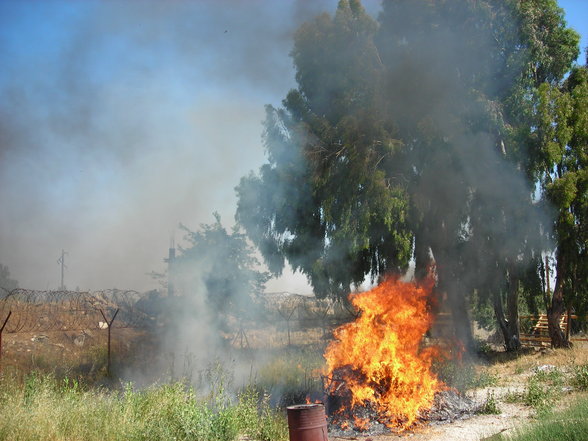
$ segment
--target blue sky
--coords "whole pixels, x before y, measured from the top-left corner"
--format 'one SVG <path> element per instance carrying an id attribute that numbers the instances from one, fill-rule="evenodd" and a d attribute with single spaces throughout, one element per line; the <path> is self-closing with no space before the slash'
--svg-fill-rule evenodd
<path id="1" fill-rule="evenodd" d="M 586 58 L 585 50 L 588 46 L 588 0 L 559 0 L 558 3 L 561 8 L 565 10 L 565 17 L 569 27 L 573 28 L 580 34 L 581 38 L 580 46 L 582 50 L 579 61 L 581 65 L 585 62 Z"/>
<path id="2" fill-rule="evenodd" d="M 57 260 L 62 248 L 68 251 L 66 281 L 68 288 L 96 289 L 117 287 L 142 290 L 157 286 L 145 273 L 162 268 L 171 236 L 180 242 L 179 221 L 196 230 L 199 224 L 213 222 L 212 211 L 219 211 L 225 224 L 232 224 L 235 205 L 234 189 L 240 178 L 265 162 L 261 137 L 265 103 L 277 105 L 295 83 L 289 52 L 296 27 L 323 10 L 333 11 L 337 1 L 285 0 L 140 2 L 132 1 L 0 1 L 0 96 L 0 263 L 7 265 L 22 287 L 44 289 L 58 288 L 60 275 Z M 569 25 L 582 34 L 582 48 L 588 47 L 588 0 L 561 0 Z M 288 276 L 270 287 L 299 292 L 308 289 L 303 277 Z M 378 0 L 365 1 L 368 11 L 378 11 Z"/>

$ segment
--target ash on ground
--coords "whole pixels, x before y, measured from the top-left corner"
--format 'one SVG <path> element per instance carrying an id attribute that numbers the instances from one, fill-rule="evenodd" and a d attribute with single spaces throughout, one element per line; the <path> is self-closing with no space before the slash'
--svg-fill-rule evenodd
<path id="1" fill-rule="evenodd" d="M 361 435 L 369 436 L 390 433 L 397 433 L 402 430 L 392 428 L 402 426 L 402 420 L 394 421 L 386 420 L 379 416 L 374 406 L 369 405 L 357 406 L 351 411 L 342 411 L 328 416 L 328 426 L 329 434 L 335 437 L 351 437 Z M 458 393 L 454 390 L 447 390 L 436 393 L 433 405 L 430 409 L 421 413 L 417 423 L 405 430 L 411 430 L 431 424 L 446 424 L 457 420 L 469 418 L 475 414 L 479 406 L 472 400 Z"/>
<path id="2" fill-rule="evenodd" d="M 434 403 L 430 410 L 423 412 L 423 416 L 421 417 L 421 421 L 425 422 L 441 424 L 448 423 L 473 416 L 479 407 L 473 400 L 450 389 L 436 393 Z"/>

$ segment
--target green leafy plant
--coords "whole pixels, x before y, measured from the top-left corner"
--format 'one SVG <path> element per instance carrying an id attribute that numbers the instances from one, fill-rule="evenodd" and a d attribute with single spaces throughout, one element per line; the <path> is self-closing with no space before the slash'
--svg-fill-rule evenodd
<path id="1" fill-rule="evenodd" d="M 519 403 L 523 402 L 523 395 L 521 392 L 513 391 L 510 390 L 506 392 L 502 398 L 502 400 L 506 403 Z"/>
<path id="2" fill-rule="evenodd" d="M 483 414 L 488 414 L 497 415 L 501 413 L 501 411 L 498 405 L 498 402 L 495 397 L 494 392 L 488 391 L 486 399 L 480 407 L 476 413 Z"/>
<path id="3" fill-rule="evenodd" d="M 575 367 L 574 374 L 572 381 L 572 384 L 576 387 L 581 390 L 588 390 L 588 364 Z"/>
<path id="4" fill-rule="evenodd" d="M 547 413 L 552 409 L 557 399 L 561 394 L 561 387 L 564 381 L 564 377 L 562 372 L 556 368 L 551 369 L 537 370 L 533 376 L 529 377 L 527 384 L 526 390 L 523 396 L 523 402 L 527 405 L 532 407 L 540 413 Z"/>

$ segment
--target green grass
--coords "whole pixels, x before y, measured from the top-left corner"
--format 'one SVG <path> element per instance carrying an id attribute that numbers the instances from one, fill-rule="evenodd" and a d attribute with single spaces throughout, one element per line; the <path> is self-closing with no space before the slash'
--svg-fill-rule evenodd
<path id="1" fill-rule="evenodd" d="M 560 441 L 586 441 L 588 438 L 588 397 L 584 397 L 574 402 L 571 406 L 564 410 L 547 415 L 539 421 L 518 431 L 513 435 L 509 436 L 501 435 L 497 435 L 488 439 L 494 441 L 535 441 L 539 440 Z"/>
<path id="2" fill-rule="evenodd" d="M 287 352 L 283 352 L 271 357 L 256 372 L 255 382 L 272 396 L 272 403 L 281 407 L 304 402 L 307 396 L 311 397 L 322 394 L 323 388 L 321 373 L 325 363 L 320 351 L 311 349 L 307 350 L 293 349 Z"/>
<path id="3" fill-rule="evenodd" d="M 129 385 L 117 392 L 85 387 L 76 381 L 55 379 L 52 375 L 41 375 L 33 373 L 20 382 L 10 378 L 0 378 L 0 440 L 21 441 L 63 441 L 99 441 L 122 440 L 132 441 L 153 440 L 173 440 L 232 441 L 242 434 L 261 441 L 285 440 L 287 436 L 286 418 L 283 414 L 270 408 L 267 397 L 253 387 L 246 388 L 234 398 L 219 390 L 211 391 L 204 397 L 199 396 L 195 390 L 182 383 L 177 383 L 155 386 L 137 392 Z"/>

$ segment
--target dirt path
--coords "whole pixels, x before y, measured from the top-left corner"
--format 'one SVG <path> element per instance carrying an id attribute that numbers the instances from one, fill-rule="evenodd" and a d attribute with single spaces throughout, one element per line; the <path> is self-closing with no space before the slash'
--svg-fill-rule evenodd
<path id="1" fill-rule="evenodd" d="M 520 427 L 526 423 L 529 419 L 529 409 L 516 405 L 511 405 L 502 403 L 501 406 L 502 413 L 498 415 L 476 415 L 468 419 L 459 421 L 444 425 L 432 426 L 413 436 L 407 435 L 412 439 L 422 441 L 437 441 L 446 440 L 475 441 L 482 440 L 498 433 L 508 432 L 515 428 Z"/>

